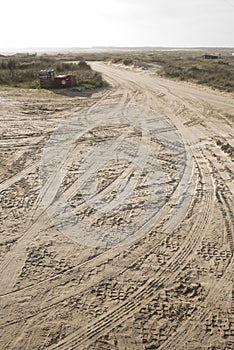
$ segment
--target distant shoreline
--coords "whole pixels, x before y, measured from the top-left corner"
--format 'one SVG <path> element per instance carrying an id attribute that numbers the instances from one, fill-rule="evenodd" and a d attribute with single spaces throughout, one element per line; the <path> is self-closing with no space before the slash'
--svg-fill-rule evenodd
<path id="1" fill-rule="evenodd" d="M 70 53 L 81 53 L 104 52 L 111 52 L 134 51 L 186 51 L 217 50 L 215 51 L 222 50 L 233 50 L 234 52 L 234 47 L 152 47 L 103 47 L 99 47 L 81 48 L 77 47 L 45 48 L 41 47 L 29 48 L 0 48 L 0 54 L 5 55 L 13 55 L 17 53 L 32 53 L 36 52 L 38 54 L 49 54 Z"/>

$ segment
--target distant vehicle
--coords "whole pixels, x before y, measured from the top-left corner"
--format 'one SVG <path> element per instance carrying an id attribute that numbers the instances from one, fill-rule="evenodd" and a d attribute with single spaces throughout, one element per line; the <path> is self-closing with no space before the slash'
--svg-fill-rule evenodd
<path id="1" fill-rule="evenodd" d="M 221 55 L 216 55 L 208 54 L 204 54 L 202 57 L 205 59 L 216 59 L 221 58 Z"/>

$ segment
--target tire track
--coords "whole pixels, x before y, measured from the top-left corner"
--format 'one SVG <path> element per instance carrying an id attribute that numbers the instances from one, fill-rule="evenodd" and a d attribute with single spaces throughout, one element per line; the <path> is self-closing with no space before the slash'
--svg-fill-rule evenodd
<path id="1" fill-rule="evenodd" d="M 0 274 L 2 283 L 1 294 L 2 296 L 10 292 L 12 289 L 23 266 L 25 259 L 25 251 L 28 245 L 37 235 L 40 230 L 44 225 L 44 221 L 46 220 L 46 209 L 39 209 L 38 213 L 37 209 L 40 205 L 40 201 L 37 201 L 36 207 L 37 208 L 33 210 L 34 214 L 33 215 L 37 217 L 33 223 L 31 223 L 29 228 L 25 231 L 21 237 L 13 247 L 7 254 L 3 262 L 0 266 Z M 0 184 L 0 191 L 4 190 L 16 182 L 22 179 L 31 172 L 40 166 L 40 161 L 33 163 L 24 169 L 18 174 Z M 91 112 L 94 107 L 100 104 L 107 98 L 108 98 L 112 91 L 107 90 L 99 99 L 96 103 L 96 100 L 88 110 L 87 115 Z"/>
<path id="2" fill-rule="evenodd" d="M 165 350 L 169 349 L 175 344 L 179 349 L 185 347 L 189 340 L 191 340 L 194 336 L 195 330 L 197 326 L 201 324 L 210 315 L 211 309 L 210 304 L 214 305 L 218 301 L 220 297 L 223 293 L 224 289 L 223 285 L 225 280 L 233 280 L 233 271 L 234 259 L 232 259 L 226 269 L 222 277 L 217 283 L 213 282 L 209 289 L 209 292 L 203 304 L 203 306 L 199 307 L 197 311 L 193 314 L 191 318 L 184 323 L 183 324 L 176 333 L 173 333 L 173 337 L 171 337 L 158 349 Z"/>
<path id="3" fill-rule="evenodd" d="M 191 258 L 192 254 L 197 248 L 206 233 L 211 219 L 214 205 L 214 184 L 210 175 L 210 171 L 207 160 L 198 147 L 192 145 L 193 161 L 198 164 L 198 168 L 201 172 L 201 177 L 204 182 L 202 194 L 202 203 L 204 203 L 204 209 L 198 216 L 193 223 L 192 229 L 188 236 L 180 248 L 173 256 L 166 265 L 166 269 L 157 272 L 154 277 L 149 279 L 131 298 L 115 308 L 110 310 L 105 314 L 85 327 L 71 334 L 56 344 L 52 345 L 49 349 L 82 349 L 90 344 L 96 339 L 114 328 L 126 320 L 142 307 L 142 303 L 152 300 L 155 296 L 156 291 L 162 286 L 172 283 L 181 271 Z M 177 93 L 173 95 L 171 89 L 162 85 L 163 92 L 155 92 L 153 85 L 149 87 L 142 77 L 142 85 L 137 77 L 138 84 L 134 84 L 129 77 L 129 83 L 125 83 L 124 94 L 121 95 L 121 83 L 125 80 L 117 75 L 119 83 L 112 77 L 119 90 L 120 100 L 129 105 L 139 98 L 141 98 L 142 104 L 163 110 L 168 104 L 168 99 L 163 97 L 171 96 L 176 101 L 180 100 Z M 99 261 L 101 264 L 110 258 L 114 258 L 119 256 L 120 251 L 116 250 L 105 252 L 89 261 L 70 269 L 66 276 L 63 276 L 63 272 L 54 277 L 45 280 L 33 286 L 24 288 L 11 294 L 6 294 L 5 298 L 12 297 L 12 301 L 17 294 L 22 296 L 25 291 L 37 290 L 37 293 L 41 293 L 38 287 L 43 287 L 46 283 L 46 288 L 55 288 L 72 277 L 69 273 L 75 271 L 79 272 L 79 268 L 83 267 L 85 272 L 92 270 Z M 188 128 L 181 121 L 184 115 L 178 114 L 177 119 L 172 116 L 174 107 L 175 106 L 171 105 L 169 114 L 174 124 L 176 124 L 181 133 L 183 138 L 192 143 L 198 138 L 196 134 L 192 137 L 188 138 Z M 138 260 L 134 260 L 135 254 L 132 258 L 127 260 L 128 264 L 122 270 L 116 269 L 109 275 L 105 273 L 109 270 L 104 270 L 102 274 L 98 272 L 100 280 L 104 280 L 110 276 L 115 276 L 128 270 L 130 262 L 134 264 Z M 161 229 L 168 215 L 173 198 L 171 198 L 162 212 L 160 218 Z M 47 301 L 48 310 L 58 304 L 62 299 L 57 298 Z M 32 317 L 35 323 L 34 316 L 38 316 L 43 317 L 46 313 L 46 308 Z M 90 285 L 94 285 L 99 282 L 91 275 Z M 187 104 L 188 111 L 191 109 L 196 110 L 195 105 L 191 106 L 192 102 Z M 222 284 L 220 280 L 220 285 L 214 290 L 222 292 Z M 146 256 L 148 247 L 146 244 L 143 252 Z M 199 105 L 199 116 L 204 119 Z M 228 241 L 233 246 L 233 235 Z M 222 197 L 221 199 L 223 207 L 226 200 Z M 177 226 L 173 223 L 170 229 L 172 230 Z M 142 92 L 140 96 L 138 92 L 134 93 L 134 89 Z M 54 285 L 50 287 L 50 281 L 55 281 Z M 230 270 L 224 277 L 230 277 Z M 149 227 L 145 227 L 145 232 L 149 232 Z M 188 338 L 182 338 L 180 344 L 183 345 L 183 340 Z M 131 94 L 127 93 L 131 85 Z M 114 94 L 107 96 L 114 99 Z M 157 249 L 157 242 L 152 249 Z M 181 98 L 179 106 L 183 104 Z M 214 299 L 205 299 L 213 302 Z M 74 294 L 72 291 L 68 298 Z M 127 248 L 131 250 L 133 245 Z M 82 292 L 81 288 L 77 295 Z M 144 88 L 147 92 L 143 94 Z M 164 276 L 166 270 L 169 272 Z M 135 95 L 132 98 L 132 91 Z M 123 265 L 127 263 L 123 260 Z M 196 317 L 200 317 L 198 312 Z M 18 346 L 16 341 L 14 346 Z M 112 75 L 111 70 L 108 74 Z M 165 92 L 164 96 L 160 95 Z M 227 220 L 231 219 L 230 215 Z"/>
<path id="4" fill-rule="evenodd" d="M 55 349 L 82 349 L 92 343 L 93 338 L 98 338 L 102 335 L 107 333 L 125 320 L 133 316 L 135 312 L 139 310 L 142 306 L 144 304 L 151 301 L 155 296 L 155 291 L 167 283 L 171 283 L 179 274 L 188 261 L 191 254 L 201 241 L 205 233 L 205 227 L 209 225 L 212 213 L 211 209 L 214 204 L 214 193 L 207 188 L 207 195 L 204 199 L 205 203 L 205 209 L 193 226 L 192 235 L 190 232 L 190 238 L 186 240 L 178 252 L 171 258 L 169 264 L 168 262 L 164 271 L 162 271 L 155 278 L 148 280 L 143 287 L 131 296 L 131 299 L 122 304 L 118 307 L 103 316 L 90 325 L 88 328 L 82 329 L 68 336 L 63 340 L 57 344 L 49 347 L 50 350 Z M 207 169 L 203 169 L 203 179 L 206 179 L 208 186 L 212 185 L 208 176 L 209 172 Z M 165 276 L 165 270 L 172 272 L 169 276 Z"/>
<path id="5" fill-rule="evenodd" d="M 26 238 L 30 236 L 30 240 L 34 237 L 37 231 L 37 230 L 34 228 L 39 226 L 43 227 L 44 215 L 45 211 L 40 211 L 42 212 L 38 215 L 38 219 L 32 224 L 28 231 L 25 232 L 24 237 L 19 241 L 21 241 L 21 245 L 17 247 L 16 245 L 14 249 L 14 250 L 10 252 L 9 251 L 9 255 L 8 260 L 6 256 L 6 258 L 3 266 L 1 271 L 6 273 L 5 274 L 6 278 L 4 283 L 2 284 L 6 286 L 8 290 L 13 287 L 14 284 L 16 279 L 17 275 L 16 269 L 14 269 L 14 275 L 12 273 L 13 271 L 6 270 L 7 267 L 10 262 L 13 262 L 13 257 L 16 253 L 16 252 L 20 247 L 20 251 L 23 252 L 25 246 L 26 247 L 30 241 Z M 110 94 L 108 93 L 99 101 L 94 104 L 94 106 L 95 106 L 103 102 Z M 133 88 L 136 89 L 136 87 L 140 88 L 140 86 L 136 84 L 131 84 L 135 87 Z M 18 271 L 20 271 L 20 260 L 18 260 L 18 268 L 19 266 Z M 6 290 L 2 292 L 2 295 L 7 294 Z M 93 106 L 88 111 L 88 115 L 92 110 Z M 23 262 L 22 258 L 21 256 L 21 261 Z M 12 274 L 14 276 L 14 278 L 12 278 Z M 71 191 L 71 189 L 67 192 Z M 3 276 L 3 280 L 4 282 L 4 278 Z M 40 220 L 39 222 L 37 221 Z"/>
<path id="6" fill-rule="evenodd" d="M 165 216 L 165 213 L 164 214 Z M 35 285 L 35 287 L 36 287 L 36 286 Z"/>
<path id="7" fill-rule="evenodd" d="M 71 277 L 71 273 L 76 274 L 81 273 L 80 268 L 86 267 L 86 271 L 92 269 L 96 266 L 103 264 L 110 258 L 114 259 L 118 259 L 119 253 L 119 249 L 118 248 L 102 253 L 96 257 L 64 272 L 63 271 L 58 275 L 52 277 L 52 278 L 42 281 L 35 285 L 26 287 L 22 289 L 18 290 L 2 295 L 2 297 L 7 297 L 9 303 L 9 297 L 14 298 L 22 293 L 25 298 L 25 292 L 29 292 L 35 290 L 40 286 L 42 288 L 45 283 L 49 282 L 49 290 L 63 284 L 67 283 Z M 78 292 L 76 288 L 75 294 L 72 292 L 64 298 L 65 297 L 60 297 L 54 300 L 51 305 L 51 299 L 47 307 L 46 305 L 39 311 L 42 313 L 50 309 L 63 301 L 88 289 L 87 285 L 84 289 L 83 285 L 82 287 Z M 163 220 L 169 213 L 171 208 L 170 200 L 165 207 L 163 207 L 157 218 L 159 222 Z M 136 259 L 135 255 L 124 270 L 123 270 L 121 266 L 110 274 L 108 274 L 108 277 L 112 276 L 112 278 L 114 274 L 119 274 L 126 270 L 128 266 L 134 264 L 139 258 Z M 152 218 L 148 225 L 146 224 L 143 230 L 147 233 L 150 228 L 154 226 L 156 219 Z M 160 243 L 156 240 L 156 245 L 149 249 L 148 245 L 145 250 L 147 256 L 151 250 L 152 252 Z M 21 314 L 21 319 L 6 323 L 7 324 L 0 326 L 2 327 L 19 322 L 23 317 Z M 100 278 L 98 283 L 106 279 L 106 272 L 104 271 Z M 33 314 L 32 312 L 29 317 L 30 318 L 38 315 L 39 313 Z M 131 249 L 127 250 L 128 255 L 135 250 Z M 176 226 L 174 224 L 173 229 L 171 226 L 171 233 Z M 171 199 L 173 202 L 173 195 Z M 53 280 L 53 284 L 51 283 Z"/>
<path id="8" fill-rule="evenodd" d="M 33 172 L 39 167 L 40 163 L 40 161 L 36 161 L 38 162 L 33 162 L 25 168 L 20 172 L 14 175 L 8 179 L 0 183 L 0 192 L 5 190 L 9 187 L 18 182 L 24 178 L 28 175 Z"/>

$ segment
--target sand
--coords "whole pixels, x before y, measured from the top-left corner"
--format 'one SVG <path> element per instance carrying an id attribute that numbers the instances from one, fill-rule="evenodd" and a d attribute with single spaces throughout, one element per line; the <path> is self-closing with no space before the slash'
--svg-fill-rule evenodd
<path id="1" fill-rule="evenodd" d="M 0 269 L 1 287 L 0 349 L 81 349 L 112 350 L 177 349 L 233 349 L 234 324 L 233 319 L 233 242 L 234 238 L 233 221 L 233 142 L 234 100 L 232 94 L 224 93 L 190 83 L 166 80 L 150 72 L 122 68 L 100 63 L 93 63 L 93 68 L 101 72 L 111 87 L 88 96 L 70 95 L 64 91 L 57 92 L 4 88 L 0 88 L 1 149 L 0 197 L 1 201 Z"/>

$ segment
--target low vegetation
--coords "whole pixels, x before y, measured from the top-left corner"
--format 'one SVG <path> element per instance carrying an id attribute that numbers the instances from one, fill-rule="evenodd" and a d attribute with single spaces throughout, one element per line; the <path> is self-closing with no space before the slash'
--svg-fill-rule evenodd
<path id="1" fill-rule="evenodd" d="M 234 57 L 226 57 L 215 59 L 205 59 L 201 57 L 182 57 L 176 57 L 172 60 L 168 60 L 163 63 L 162 68 L 159 72 L 160 75 L 170 78 L 185 81 L 191 81 L 196 83 L 201 84 L 207 85 L 213 88 L 229 92 L 234 92 Z"/>
<path id="2" fill-rule="evenodd" d="M 186 81 L 191 81 L 199 84 L 203 84 L 223 91 L 234 92 L 234 56 L 232 56 L 233 49 L 214 49 L 180 50 L 144 49 L 140 50 L 134 49 L 114 49 L 110 50 L 102 50 L 94 52 L 84 52 L 80 55 L 76 53 L 49 55 L 44 54 L 37 57 L 18 57 L 14 56 L 8 57 L 0 56 L 0 85 L 18 86 L 22 87 L 39 88 L 39 83 L 37 74 L 40 69 L 54 69 L 56 74 L 72 74 L 76 75 L 77 85 L 84 89 L 89 89 L 98 88 L 105 85 L 100 74 L 92 70 L 86 61 L 102 61 L 111 62 L 115 64 L 121 64 L 127 66 L 139 67 L 146 70 L 149 69 L 162 76 L 172 79 Z M 215 53 L 221 56 L 217 59 L 205 59 L 202 57 L 206 53 L 211 54 Z"/>
<path id="3" fill-rule="evenodd" d="M 75 62 L 64 62 L 63 57 L 49 56 L 46 55 L 38 57 L 0 57 L 0 85 L 27 88 L 39 88 L 38 72 L 42 69 L 54 69 L 56 74 L 72 74 L 76 76 L 77 84 L 81 89 L 93 89 L 102 87 L 105 84 L 100 73 L 93 71 L 89 65 L 83 60 Z"/>
<path id="4" fill-rule="evenodd" d="M 159 75 L 175 80 L 188 81 L 206 85 L 223 91 L 232 92 L 234 91 L 234 58 L 229 51 L 222 53 L 218 59 L 206 59 L 203 57 L 204 51 L 197 51 L 156 51 L 154 52 L 146 52 L 136 53 L 130 56 L 126 55 L 122 57 L 118 55 L 118 56 L 111 59 L 112 63 L 118 64 L 118 63 L 129 66 L 139 67 L 145 69 L 155 69 Z"/>

